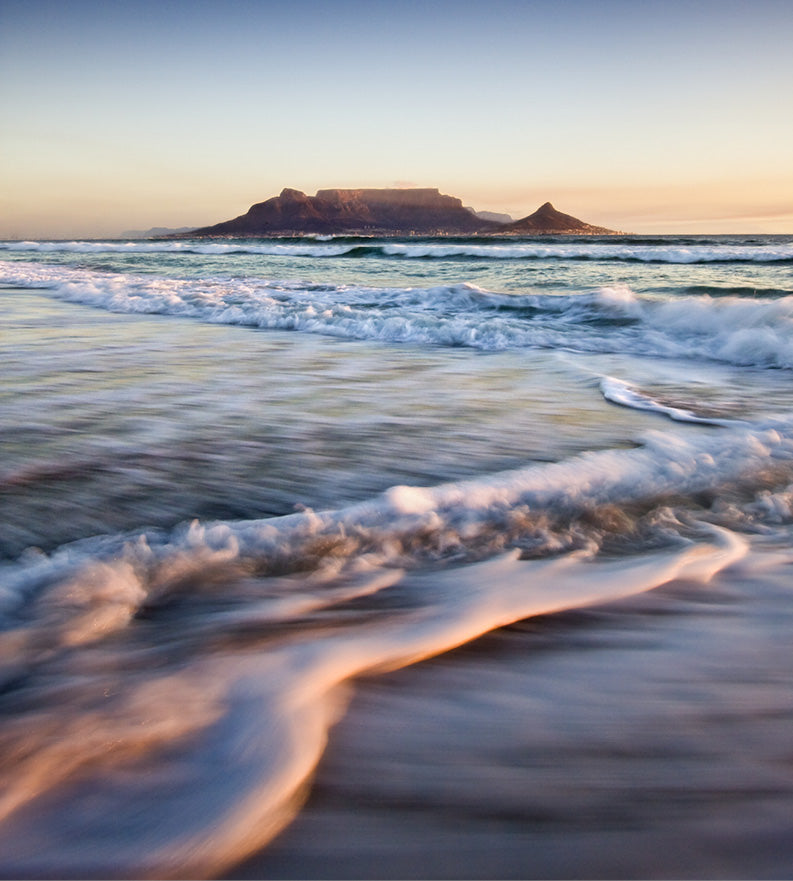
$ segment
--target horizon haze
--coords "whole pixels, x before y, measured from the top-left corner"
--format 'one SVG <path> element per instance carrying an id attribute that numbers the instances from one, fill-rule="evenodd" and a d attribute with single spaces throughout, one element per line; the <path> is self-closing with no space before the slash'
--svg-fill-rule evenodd
<path id="1" fill-rule="evenodd" d="M 238 215 L 289 186 L 307 193 L 326 188 L 436 187 L 478 210 L 525 217 L 546 201 L 593 224 L 637 233 L 793 233 L 793 122 L 785 104 L 783 86 L 793 81 L 793 57 L 789 51 L 793 22 L 789 3 L 772 0 L 648 4 L 495 0 L 485 8 L 461 7 L 446 1 L 429 3 L 347 0 L 331 5 L 303 0 L 285 6 L 269 2 L 109 4 L 87 0 L 66 4 L 41 0 L 6 0 L 0 8 L 0 110 L 6 123 L 0 136 L 0 238 L 118 237 L 126 229 L 201 227 Z"/>

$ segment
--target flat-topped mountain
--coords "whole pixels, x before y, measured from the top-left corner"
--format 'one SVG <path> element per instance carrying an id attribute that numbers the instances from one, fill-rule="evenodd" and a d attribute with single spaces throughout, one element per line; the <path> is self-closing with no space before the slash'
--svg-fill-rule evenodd
<path id="1" fill-rule="evenodd" d="M 311 197 L 298 190 L 285 188 L 280 195 L 252 205 L 248 212 L 233 219 L 186 233 L 191 237 L 296 235 L 305 234 L 451 235 L 492 234 L 610 234 L 614 231 L 592 225 L 556 211 L 549 202 L 529 217 L 509 223 L 502 223 L 476 213 L 465 207 L 460 199 L 442 194 L 435 188 L 409 189 L 323 189 Z"/>
<path id="2" fill-rule="evenodd" d="M 253 205 L 247 213 L 231 220 L 196 230 L 190 235 L 197 236 L 246 236 L 299 233 L 328 234 L 350 232 L 397 234 L 436 234 L 451 233 L 468 234 L 497 227 L 495 223 L 477 217 L 464 207 L 461 200 L 441 193 L 436 189 L 320 189 L 313 198 L 300 191 L 286 188 L 280 195 Z"/>

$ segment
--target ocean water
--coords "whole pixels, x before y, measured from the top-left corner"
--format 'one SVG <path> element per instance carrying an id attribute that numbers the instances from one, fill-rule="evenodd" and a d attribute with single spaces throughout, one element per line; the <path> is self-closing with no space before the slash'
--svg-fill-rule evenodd
<path id="1" fill-rule="evenodd" d="M 490 878 L 791 877 L 793 851 L 793 237 L 787 236 L 496 239 L 337 238 L 0 243 L 0 358 L 0 877 Z"/>

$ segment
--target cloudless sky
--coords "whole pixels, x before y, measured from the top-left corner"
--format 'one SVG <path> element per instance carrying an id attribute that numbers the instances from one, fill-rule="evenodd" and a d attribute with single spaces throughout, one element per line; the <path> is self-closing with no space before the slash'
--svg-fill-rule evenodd
<path id="1" fill-rule="evenodd" d="M 546 201 L 587 221 L 633 232 L 793 232 L 793 0 L 495 0 L 472 4 L 449 0 L 303 0 L 202 2 L 198 0 L 0 0 L 0 237 L 108 236 L 138 227 L 203 225 L 230 218 L 289 186 L 312 194 L 321 187 L 435 186 L 475 207 L 524 217 Z"/>

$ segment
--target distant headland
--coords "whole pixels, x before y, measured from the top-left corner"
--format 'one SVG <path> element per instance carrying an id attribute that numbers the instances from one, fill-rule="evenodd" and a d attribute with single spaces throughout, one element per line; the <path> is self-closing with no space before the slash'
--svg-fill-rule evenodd
<path id="1" fill-rule="evenodd" d="M 436 188 L 396 189 L 322 189 L 311 197 L 298 190 L 286 188 L 279 195 L 251 206 L 248 212 L 233 219 L 190 231 L 173 233 L 174 237 L 226 237 L 317 234 L 384 235 L 616 235 L 616 231 L 593 225 L 558 211 L 548 201 L 532 214 L 516 221 L 502 222 L 483 212 L 476 212 L 464 206 L 459 198 L 442 194 Z"/>

